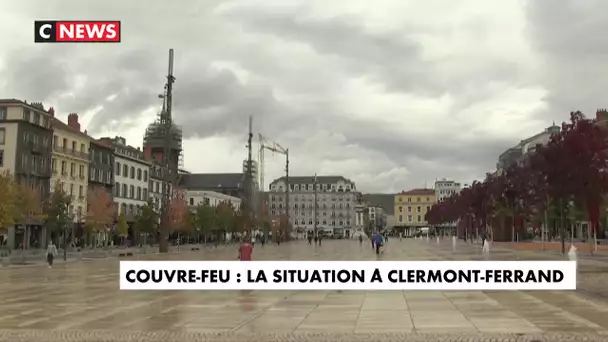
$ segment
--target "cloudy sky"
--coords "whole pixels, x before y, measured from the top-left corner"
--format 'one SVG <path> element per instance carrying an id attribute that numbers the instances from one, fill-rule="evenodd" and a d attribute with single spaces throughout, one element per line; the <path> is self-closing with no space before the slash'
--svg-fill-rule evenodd
<path id="1" fill-rule="evenodd" d="M 556 122 L 567 120 L 568 112 L 578 109 L 592 115 L 598 107 L 608 107 L 608 0 L 537 0 L 533 1 L 441 0 L 410 1 L 406 0 L 202 0 L 158 1 L 154 0 L 46 1 L 4 1 L 0 15 L 0 98 L 16 98 L 53 105 L 63 119 L 70 112 L 80 113 L 82 123 L 94 137 L 121 135 L 132 145 L 141 146 L 144 130 L 161 106 L 157 96 L 163 89 L 169 48 L 175 48 L 174 117 L 184 130 L 185 167 L 193 172 L 239 172 L 246 155 L 247 117 L 254 116 L 254 130 L 290 149 L 292 175 L 328 174 L 348 176 L 365 192 L 393 192 L 431 184 L 435 179 L 446 177 L 467 183 L 494 169 L 497 157 L 506 148 Z M 33 21 L 45 19 L 122 20 L 122 42 L 118 44 L 33 44 Z M 266 154 L 266 180 L 280 176 L 284 169 L 282 156 Z"/>

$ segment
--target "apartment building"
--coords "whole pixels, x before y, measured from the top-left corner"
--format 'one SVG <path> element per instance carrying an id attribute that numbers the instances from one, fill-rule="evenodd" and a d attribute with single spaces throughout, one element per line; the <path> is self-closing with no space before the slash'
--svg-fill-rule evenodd
<path id="1" fill-rule="evenodd" d="M 0 172 L 9 172 L 14 176 L 16 181 L 22 184 L 26 184 L 39 191 L 41 199 L 47 198 L 50 191 L 51 167 L 51 158 L 52 154 L 51 141 L 53 136 L 51 124 L 53 109 L 45 110 L 41 103 L 30 103 L 14 99 L 0 99 Z M 46 238 L 43 223 L 29 219 L 25 222 L 19 222 L 13 227 L 0 227 L 0 234 L 5 235 L 8 248 L 17 248 L 20 243 L 24 242 L 24 248 L 28 248 L 38 241 L 43 248 Z"/>
<path id="2" fill-rule="evenodd" d="M 65 193 L 71 195 L 72 201 L 69 207 L 69 212 L 73 217 L 74 223 L 80 223 L 84 221 L 86 217 L 89 170 L 90 161 L 89 156 L 90 145 L 92 138 L 87 135 L 86 132 L 81 132 L 81 128 L 79 123 L 77 114 L 73 113 L 68 115 L 68 123 L 66 124 L 54 116 L 51 121 L 53 129 L 53 146 L 51 187 L 53 191 L 55 186 L 60 185 Z"/>
<path id="3" fill-rule="evenodd" d="M 496 166 L 498 172 L 505 170 L 511 165 L 520 161 L 527 154 L 535 151 L 538 145 L 546 145 L 549 141 L 552 135 L 560 132 L 561 128 L 554 123 L 543 131 L 536 134 L 521 141 L 516 145 L 504 151 L 499 157 Z"/>
<path id="4" fill-rule="evenodd" d="M 111 194 L 113 194 L 114 180 L 114 155 L 112 146 L 103 142 L 91 139 L 90 148 L 89 186 L 89 191 L 96 187 L 103 187 Z"/>
<path id="5" fill-rule="evenodd" d="M 117 215 L 124 214 L 126 219 L 130 223 L 134 222 L 141 207 L 145 205 L 149 197 L 148 193 L 150 168 L 152 164 L 144 159 L 144 155 L 141 149 L 127 145 L 125 137 L 119 137 L 111 138 L 106 137 L 99 139 L 99 141 L 112 147 L 114 152 L 114 201 L 117 207 Z"/>
<path id="6" fill-rule="evenodd" d="M 435 190 L 431 189 L 412 189 L 414 190 L 405 191 L 395 195 L 394 200 L 396 223 L 396 227 L 404 233 L 404 236 L 410 236 L 414 235 L 422 228 L 426 227 L 428 223 L 425 218 L 425 215 L 436 202 Z"/>
<path id="7" fill-rule="evenodd" d="M 322 231 L 326 234 L 349 237 L 355 232 L 356 208 L 358 193 L 354 182 L 342 176 L 302 176 L 302 177 L 289 177 L 289 208 L 287 208 L 287 199 L 285 190 L 287 185 L 285 177 L 279 178 L 270 183 L 269 199 L 271 216 L 285 215 L 288 211 L 292 226 L 300 233 L 307 232 L 314 232 L 315 226 L 318 232 Z"/>
<path id="8" fill-rule="evenodd" d="M 444 178 L 443 179 L 435 181 L 434 188 L 435 192 L 435 196 L 438 203 L 444 199 L 460 192 L 462 188 L 461 183 L 456 182 L 451 180 Z"/>
<path id="9" fill-rule="evenodd" d="M 149 184 L 148 188 L 149 198 L 152 202 L 156 211 L 160 213 L 162 209 L 163 199 L 163 195 L 164 191 L 163 186 L 164 168 L 156 163 L 152 163 L 150 167 L 149 180 Z M 169 188 L 167 191 L 171 192 L 171 187 L 169 184 Z"/>

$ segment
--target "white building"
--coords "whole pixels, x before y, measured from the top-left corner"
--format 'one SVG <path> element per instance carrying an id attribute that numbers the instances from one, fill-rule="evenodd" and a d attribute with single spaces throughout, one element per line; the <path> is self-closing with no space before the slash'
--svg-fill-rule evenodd
<path id="1" fill-rule="evenodd" d="M 162 199 L 164 191 L 163 188 L 163 168 L 156 164 L 150 165 L 149 181 L 148 188 L 149 198 L 154 206 L 155 210 L 160 213 L 162 207 L 163 199 Z M 171 188 L 169 185 L 169 193 L 171 192 Z"/>
<path id="2" fill-rule="evenodd" d="M 236 210 L 241 208 L 242 199 L 217 192 L 206 190 L 186 190 L 185 194 L 185 198 L 189 206 L 197 206 L 200 204 L 207 204 L 213 207 L 218 205 L 223 202 L 230 202 Z"/>
<path id="3" fill-rule="evenodd" d="M 148 193 L 149 183 L 149 176 L 151 164 L 144 160 L 143 152 L 138 148 L 127 145 L 124 137 L 117 137 L 113 139 L 109 138 L 103 138 L 99 140 L 112 144 L 111 145 L 114 149 L 115 160 L 114 175 L 115 184 L 114 189 L 114 201 L 117 206 L 117 215 L 125 214 L 127 221 L 133 221 L 138 213 L 140 208 L 146 204 L 149 197 Z"/>
<path id="4" fill-rule="evenodd" d="M 356 211 L 357 193 L 355 183 L 341 176 L 307 176 L 303 177 L 289 177 L 290 194 L 289 201 L 289 217 L 293 226 L 298 232 L 309 231 L 314 231 L 316 218 L 316 227 L 318 231 L 323 231 L 327 234 L 332 234 L 336 236 L 350 236 L 354 232 L 356 221 Z M 271 216 L 278 216 L 286 213 L 286 181 L 284 176 L 273 181 L 270 185 L 269 199 Z M 317 204 L 315 209 L 315 199 Z"/>
<path id="5" fill-rule="evenodd" d="M 554 124 L 543 131 L 535 135 L 521 141 L 515 146 L 508 149 L 500 155 L 496 166 L 499 173 L 505 170 L 511 165 L 521 160 L 523 156 L 535 151 L 538 145 L 546 145 L 549 141 L 552 135 L 560 132 L 561 128 L 553 123 Z"/>
<path id="6" fill-rule="evenodd" d="M 367 207 L 369 220 L 373 224 L 375 231 L 382 231 L 387 228 L 387 216 L 383 208 L 379 206 L 371 205 Z"/>
<path id="7" fill-rule="evenodd" d="M 446 198 L 452 196 L 450 195 L 456 194 L 460 192 L 462 188 L 461 183 L 458 183 L 452 180 L 448 180 L 444 178 L 443 179 L 435 181 L 434 189 L 437 202 L 439 202 Z"/>

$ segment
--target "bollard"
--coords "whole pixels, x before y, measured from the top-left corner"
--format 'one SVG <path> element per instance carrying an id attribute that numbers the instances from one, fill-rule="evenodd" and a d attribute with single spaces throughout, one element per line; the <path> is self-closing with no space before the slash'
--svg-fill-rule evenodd
<path id="1" fill-rule="evenodd" d="M 482 250 L 482 252 L 487 261 L 488 257 L 489 259 L 490 251 L 490 241 L 488 240 L 486 240 L 484 244 Z"/>
<path id="2" fill-rule="evenodd" d="M 440 242 L 440 239 L 437 235 L 436 240 L 436 242 L 439 246 Z"/>
<path id="3" fill-rule="evenodd" d="M 573 245 L 571 245 L 571 247 L 568 253 L 568 259 L 571 261 L 577 261 L 577 248 Z"/>
<path id="4" fill-rule="evenodd" d="M 452 238 L 452 242 L 453 252 L 457 251 L 456 250 L 457 240 L 456 236 L 453 236 Z"/>

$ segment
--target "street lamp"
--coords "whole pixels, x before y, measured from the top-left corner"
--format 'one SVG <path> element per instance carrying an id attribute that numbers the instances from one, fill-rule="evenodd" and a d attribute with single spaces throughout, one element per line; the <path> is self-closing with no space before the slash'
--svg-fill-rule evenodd
<path id="1" fill-rule="evenodd" d="M 316 173 L 315 173 L 313 181 L 314 201 L 313 224 L 313 229 L 314 237 L 318 237 L 317 227 L 318 213 L 317 192 L 317 186 L 318 182 L 317 181 L 317 177 Z"/>

